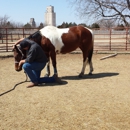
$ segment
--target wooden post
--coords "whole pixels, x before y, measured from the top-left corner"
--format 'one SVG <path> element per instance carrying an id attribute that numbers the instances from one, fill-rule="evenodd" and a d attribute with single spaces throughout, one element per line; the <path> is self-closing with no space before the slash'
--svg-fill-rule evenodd
<path id="1" fill-rule="evenodd" d="M 114 54 L 110 55 L 100 58 L 102 59 L 99 60 L 103 60 L 108 58 L 113 57 L 117 55 L 117 53 Z"/>

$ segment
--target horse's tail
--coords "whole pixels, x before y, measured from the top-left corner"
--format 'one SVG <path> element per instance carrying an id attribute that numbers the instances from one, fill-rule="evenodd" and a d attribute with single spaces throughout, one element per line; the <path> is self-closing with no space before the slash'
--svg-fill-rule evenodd
<path id="1" fill-rule="evenodd" d="M 92 31 L 91 30 L 92 35 L 92 39 L 91 43 L 92 45 L 90 51 L 89 50 L 88 60 L 89 64 L 91 62 L 93 53 L 94 45 L 94 36 Z"/>

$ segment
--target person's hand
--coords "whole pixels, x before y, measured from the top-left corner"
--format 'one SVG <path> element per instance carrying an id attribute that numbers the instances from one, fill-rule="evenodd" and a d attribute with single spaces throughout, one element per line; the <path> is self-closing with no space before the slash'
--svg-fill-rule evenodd
<path id="1" fill-rule="evenodd" d="M 19 66 L 22 66 L 25 62 L 25 60 L 22 60 L 19 62 Z"/>

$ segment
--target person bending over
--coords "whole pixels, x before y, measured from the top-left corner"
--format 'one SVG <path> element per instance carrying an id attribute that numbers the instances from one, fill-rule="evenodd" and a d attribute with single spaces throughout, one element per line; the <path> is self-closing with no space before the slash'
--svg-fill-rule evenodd
<path id="1" fill-rule="evenodd" d="M 41 73 L 41 72 L 44 68 L 45 67 L 47 62 L 48 62 L 48 60 L 42 48 L 35 42 L 26 38 L 23 38 L 19 40 L 15 43 L 15 45 L 20 44 L 20 49 L 22 50 L 26 50 L 27 52 L 26 59 L 22 60 L 19 62 L 19 66 L 23 65 L 22 66 L 22 67 L 27 74 L 30 79 L 31 83 L 31 84 L 27 86 L 28 88 L 31 87 L 37 86 L 38 84 L 47 83 L 52 83 L 56 82 L 60 84 L 62 83 L 60 79 L 55 75 L 51 77 L 40 77 Z"/>

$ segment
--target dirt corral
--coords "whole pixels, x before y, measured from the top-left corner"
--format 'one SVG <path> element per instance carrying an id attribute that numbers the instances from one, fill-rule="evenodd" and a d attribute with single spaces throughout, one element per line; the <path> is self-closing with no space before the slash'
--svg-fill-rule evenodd
<path id="1" fill-rule="evenodd" d="M 22 71 L 17 73 L 14 69 L 14 62 L 13 58 L 8 58 L 0 59 L 0 94 L 7 92 L 0 96 L 0 129 L 3 130 L 130 130 L 130 55 L 120 54 L 114 57 L 103 60 L 100 60 L 100 58 L 105 56 L 108 54 L 93 54 L 93 61 L 94 71 L 92 76 L 87 76 L 88 70 L 88 65 L 86 68 L 86 73 L 83 79 L 79 79 L 77 76 L 81 70 L 82 64 L 82 54 L 67 54 L 65 55 L 57 55 L 57 63 L 59 74 L 63 81 L 63 85 L 53 84 L 46 84 L 42 86 L 31 88 L 26 88 L 27 82 L 19 85 L 12 91 L 8 92 L 7 91 L 12 89 L 14 85 L 20 82 L 25 80 L 25 75 Z M 45 70 L 42 71 L 42 77 L 45 73 Z"/>

